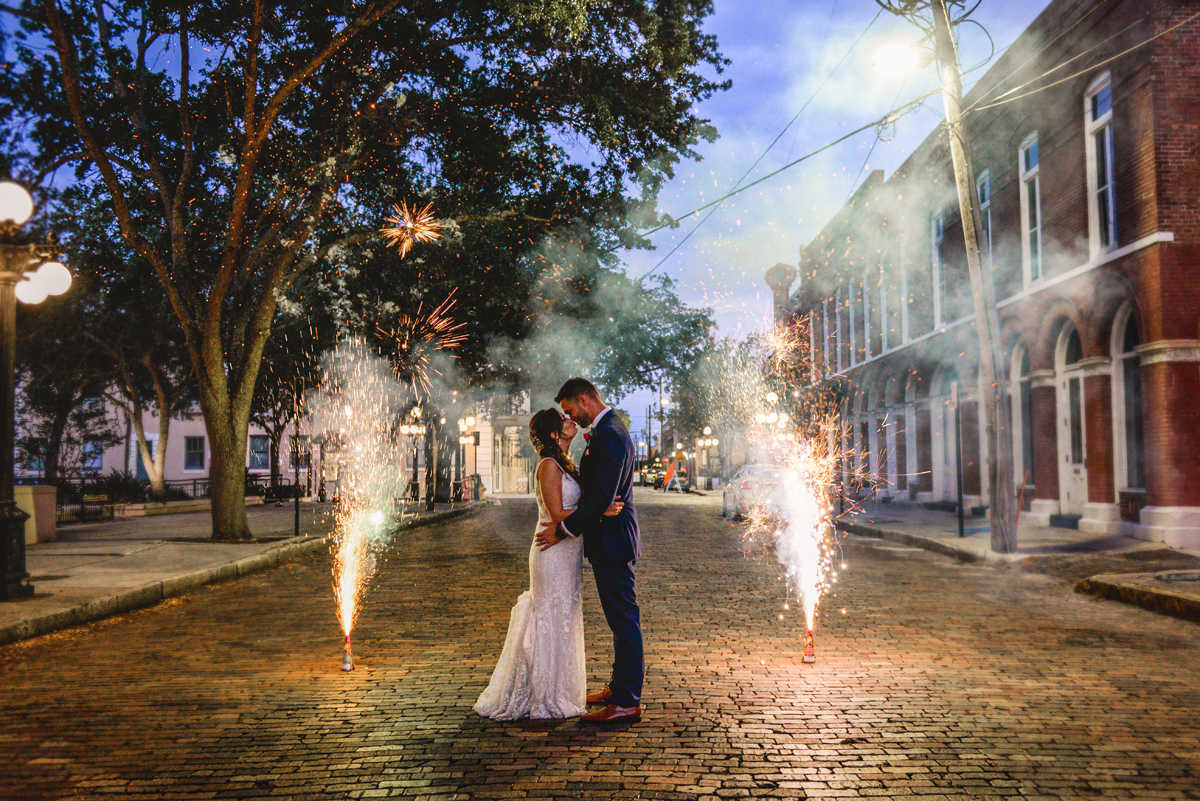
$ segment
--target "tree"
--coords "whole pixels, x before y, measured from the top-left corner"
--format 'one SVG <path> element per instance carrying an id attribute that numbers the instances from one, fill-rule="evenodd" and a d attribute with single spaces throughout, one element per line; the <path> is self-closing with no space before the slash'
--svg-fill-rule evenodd
<path id="1" fill-rule="evenodd" d="M 282 474 L 280 459 L 281 442 L 286 429 L 298 421 L 304 402 L 305 394 L 319 384 L 318 346 L 315 332 L 300 328 L 301 321 L 294 317 L 288 317 L 273 327 L 273 333 L 264 350 L 263 367 L 259 372 L 258 385 L 251 411 L 251 419 L 265 431 L 270 441 L 270 478 L 272 487 L 280 484 Z"/>
<path id="2" fill-rule="evenodd" d="M 282 292 L 314 266 L 335 263 L 345 250 L 374 237 L 389 203 L 408 197 L 425 196 L 462 225 L 505 228 L 513 246 L 523 250 L 547 227 L 583 218 L 615 245 L 642 245 L 631 219 L 651 220 L 658 188 L 697 141 L 713 134 L 692 108 L 722 86 L 700 75 L 697 65 L 723 66 L 714 39 L 699 32 L 709 0 L 617 5 L 584 0 L 493 0 L 468 3 L 334 2 L 316 10 L 308 2 L 256 0 L 248 5 L 219 0 L 183 5 L 127 0 L 65 5 L 55 0 L 27 0 L 7 11 L 21 18 L 22 30 L 14 37 L 15 65 L 0 74 L 1 138 L 29 149 L 17 160 L 38 184 L 68 164 L 79 180 L 103 185 L 125 243 L 152 267 L 184 335 L 212 448 L 213 538 L 249 538 L 242 486 L 247 430 L 262 357 Z"/>
<path id="3" fill-rule="evenodd" d="M 103 351 L 84 333 L 86 327 L 79 324 L 88 311 L 83 299 L 86 295 L 86 282 L 77 281 L 65 296 L 49 298 L 36 306 L 20 306 L 17 343 L 18 415 L 23 427 L 16 444 L 26 463 L 38 463 L 46 483 L 56 484 L 64 475 L 81 471 L 90 453 L 119 442 L 119 435 L 101 399 L 111 365 Z"/>
<path id="4" fill-rule="evenodd" d="M 112 211 L 100 186 L 81 184 L 53 193 L 53 201 L 41 223 L 56 230 L 78 286 L 71 291 L 71 315 L 60 321 L 85 341 L 83 350 L 100 356 L 91 374 L 99 389 L 95 392 L 123 411 L 129 422 L 150 486 L 150 497 L 158 502 L 167 500 L 164 471 L 171 419 L 194 405 L 195 395 L 191 364 L 183 345 L 183 334 L 161 290 L 157 289 L 151 266 L 121 240 Z M 151 410 L 158 419 L 157 440 L 151 440 L 145 428 L 144 413 Z"/>

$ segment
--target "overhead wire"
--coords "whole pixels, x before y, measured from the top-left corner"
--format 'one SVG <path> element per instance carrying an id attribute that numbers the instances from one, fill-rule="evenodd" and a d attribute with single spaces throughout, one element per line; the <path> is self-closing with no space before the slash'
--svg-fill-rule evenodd
<path id="1" fill-rule="evenodd" d="M 882 7 L 855 40 L 830 72 L 791 119 L 734 185 L 734 190 L 747 178 L 803 113 L 878 20 L 883 12 Z M 665 264 L 717 210 L 716 206 L 702 219 L 652 268 L 643 275 L 639 280 L 647 278 Z M 645 233 L 647 234 L 655 232 L 667 226 L 660 226 Z"/>
<path id="2" fill-rule="evenodd" d="M 1015 87 L 995 97 L 1002 99 L 1060 70 L 1100 49 L 1113 40 L 1146 21 L 1145 19 L 1172 4 L 1168 1 L 1162 3 L 1146 15 L 1124 27 L 1088 48 Z M 1019 66 L 1010 72 L 994 86 L 964 109 L 964 113 L 976 109 L 990 97 L 1007 81 L 1030 64 L 1063 36 L 1088 17 L 1089 11 L 1056 38 L 1039 49 Z M 1133 48 L 1139 47 L 1158 37 L 1152 37 Z M 1093 65 L 1082 72 L 1094 69 L 1100 65 Z M 1159 36 L 1170 31 L 1163 31 Z M 1067 78 L 1076 77 L 1077 73 Z M 997 104 L 989 104 L 989 108 Z"/>
<path id="3" fill-rule="evenodd" d="M 1049 70 L 1000 96 L 1001 100 L 982 106 L 973 105 L 964 110 L 964 114 L 970 112 L 977 112 L 1001 106 L 1036 94 L 1074 79 L 1121 58 L 1170 33 L 1188 23 L 1200 17 L 1200 11 L 1174 25 L 1116 54 L 1065 77 L 1024 93 L 1013 96 L 1008 96 L 1046 77 L 1065 65 L 1059 65 Z M 1080 56 L 1076 56 L 1069 61 L 1075 60 Z"/>
<path id="4" fill-rule="evenodd" d="M 670 221 L 647 230 L 643 235 L 648 235 L 669 227 L 672 223 L 681 221 L 719 204 L 726 200 L 754 187 L 795 166 L 814 157 L 867 130 L 896 122 L 899 118 L 921 106 L 926 99 L 942 92 L 940 88 L 925 93 L 899 107 L 892 110 L 887 114 L 855 129 L 828 143 L 796 159 L 742 187 L 733 190 L 720 197 Z"/>

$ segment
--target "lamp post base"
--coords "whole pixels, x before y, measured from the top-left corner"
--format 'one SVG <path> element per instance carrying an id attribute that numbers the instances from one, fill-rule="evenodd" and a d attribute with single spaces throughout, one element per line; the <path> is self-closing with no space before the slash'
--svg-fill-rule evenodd
<path id="1" fill-rule="evenodd" d="M 15 501 L 0 502 L 0 601 L 14 600 L 30 596 L 34 593 L 34 587 L 24 581 L 30 576 L 26 570 L 24 524 L 29 518 L 28 514 L 16 507 Z"/>

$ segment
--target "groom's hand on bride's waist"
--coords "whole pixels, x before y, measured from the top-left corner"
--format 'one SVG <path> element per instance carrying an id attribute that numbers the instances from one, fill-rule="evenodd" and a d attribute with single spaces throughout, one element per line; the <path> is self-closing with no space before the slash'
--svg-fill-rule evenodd
<path id="1" fill-rule="evenodd" d="M 545 550 L 557 544 L 567 537 L 565 535 L 561 535 L 559 531 L 559 525 L 552 522 L 547 522 L 540 525 L 535 536 L 535 540 L 539 547 L 539 550 Z"/>

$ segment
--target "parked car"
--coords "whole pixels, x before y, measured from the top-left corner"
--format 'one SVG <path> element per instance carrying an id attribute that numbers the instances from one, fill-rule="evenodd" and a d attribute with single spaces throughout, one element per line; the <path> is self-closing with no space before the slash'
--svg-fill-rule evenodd
<path id="1" fill-rule="evenodd" d="M 776 494 L 780 485 L 780 470 L 773 465 L 749 464 L 742 467 L 736 472 L 724 488 L 722 509 L 724 518 L 740 518 L 755 507 L 766 507 L 768 512 L 777 512 L 779 507 Z"/>
<path id="2" fill-rule="evenodd" d="M 658 463 L 649 463 L 642 468 L 639 475 L 639 481 L 642 486 L 654 486 L 661 481 L 663 474 L 663 468 Z"/>

